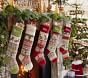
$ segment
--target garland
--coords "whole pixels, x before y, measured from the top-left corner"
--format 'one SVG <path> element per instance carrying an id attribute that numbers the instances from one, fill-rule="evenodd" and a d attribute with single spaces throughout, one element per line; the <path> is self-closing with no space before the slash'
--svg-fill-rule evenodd
<path id="1" fill-rule="evenodd" d="M 33 12 L 27 9 L 22 11 L 21 11 L 17 8 L 10 5 L 7 5 L 0 14 L 0 67 L 4 65 L 6 60 L 5 56 L 8 43 L 9 35 L 7 24 L 7 17 L 11 15 L 15 17 L 16 17 L 16 21 L 26 21 L 24 20 L 38 21 L 42 23 L 47 22 L 53 20 L 51 19 L 58 20 L 63 19 L 63 17 L 59 15 L 54 13 L 50 13 L 42 14 L 35 12 Z"/>
<path id="2" fill-rule="evenodd" d="M 0 16 L 0 67 L 4 64 L 4 60 L 5 54 L 7 48 L 8 38 L 8 34 L 6 22 L 6 19 L 3 15 L 1 11 Z"/>
<path id="3" fill-rule="evenodd" d="M 8 20 L 7 21 L 8 16 L 12 15 L 16 17 L 20 18 L 21 21 L 21 19 L 20 15 L 21 17 L 20 13 L 21 14 L 20 10 L 19 10 L 16 8 L 10 5 L 8 5 L 2 10 L 4 11 L 0 12 L 0 67 L 1 69 L 2 65 L 3 67 L 6 62 L 6 56 L 5 56 L 8 44 L 9 36 L 9 34 L 7 22 Z"/>

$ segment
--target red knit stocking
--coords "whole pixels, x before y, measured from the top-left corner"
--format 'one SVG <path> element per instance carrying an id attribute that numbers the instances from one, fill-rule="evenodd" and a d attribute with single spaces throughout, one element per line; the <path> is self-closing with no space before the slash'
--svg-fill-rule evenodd
<path id="1" fill-rule="evenodd" d="M 60 48 L 60 52 L 62 53 L 64 58 L 67 58 L 69 55 L 68 48 L 69 42 L 71 31 L 71 24 L 68 22 L 66 22 L 66 26 L 64 27 L 64 31 L 62 37 L 62 44 Z"/>
<path id="2" fill-rule="evenodd" d="M 44 50 L 44 49 L 46 45 L 49 33 L 50 29 L 50 25 L 47 23 L 43 23 L 45 24 L 42 24 L 40 28 L 40 32 L 38 40 L 37 45 L 34 51 L 34 54 L 33 54 L 35 58 L 35 59 L 42 68 L 46 63 L 44 56 L 44 52 L 43 54 Z"/>

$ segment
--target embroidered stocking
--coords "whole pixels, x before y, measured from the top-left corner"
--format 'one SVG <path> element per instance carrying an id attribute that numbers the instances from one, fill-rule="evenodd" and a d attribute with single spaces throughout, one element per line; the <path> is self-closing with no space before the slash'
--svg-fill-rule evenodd
<path id="1" fill-rule="evenodd" d="M 61 21 L 54 21 L 53 23 L 53 27 L 50 40 L 48 46 L 47 50 L 46 48 L 46 52 L 48 56 L 48 59 L 49 57 L 50 61 L 55 62 L 57 62 L 57 57 L 56 52 L 55 52 L 57 47 L 58 41 L 58 39 L 60 35 L 62 32 L 62 26 L 63 26 Z"/>
<path id="2" fill-rule="evenodd" d="M 25 26 L 21 23 L 16 23 L 15 27 L 14 25 L 13 27 L 10 38 L 8 45 L 7 52 L 7 58 L 9 69 L 12 74 L 17 74 L 19 70 L 18 63 L 17 65 L 16 57 L 19 46 L 20 41 L 24 27 Z"/>
<path id="3" fill-rule="evenodd" d="M 64 31 L 62 37 L 62 44 L 60 48 L 60 52 L 64 55 L 63 56 L 65 59 L 68 58 L 69 54 L 68 49 L 69 42 L 71 31 L 71 26 L 70 22 L 66 22 L 66 26 L 64 27 Z"/>
<path id="4" fill-rule="evenodd" d="M 40 28 L 40 32 L 38 40 L 37 45 L 33 54 L 35 58 L 35 59 L 42 68 L 46 63 L 44 56 L 44 52 L 43 54 L 44 50 L 44 49 L 46 45 L 49 33 L 50 29 L 50 24 L 46 23 L 42 24 Z"/>
<path id="5" fill-rule="evenodd" d="M 24 39 L 22 48 L 21 53 L 19 56 L 19 58 L 24 66 L 24 69 L 27 71 L 32 69 L 33 68 L 33 64 L 32 64 L 30 56 L 33 43 L 36 31 L 36 24 L 33 24 L 31 21 L 31 23 L 26 25 L 25 38 Z"/>

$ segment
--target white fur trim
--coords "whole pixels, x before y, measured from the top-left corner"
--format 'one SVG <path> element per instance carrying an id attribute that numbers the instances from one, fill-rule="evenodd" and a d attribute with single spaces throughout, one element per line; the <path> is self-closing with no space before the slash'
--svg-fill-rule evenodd
<path id="1" fill-rule="evenodd" d="M 72 64 L 78 65 L 83 63 L 83 61 L 79 60 L 75 61 L 73 61 Z"/>

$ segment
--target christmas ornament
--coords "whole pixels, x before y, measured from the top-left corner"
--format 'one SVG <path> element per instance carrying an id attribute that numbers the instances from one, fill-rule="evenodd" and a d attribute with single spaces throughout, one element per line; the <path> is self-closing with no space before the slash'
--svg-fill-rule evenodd
<path id="1" fill-rule="evenodd" d="M 10 38 L 8 45 L 7 52 L 7 61 L 8 59 L 7 66 L 9 67 L 9 71 L 13 74 L 14 74 L 18 73 L 19 69 L 19 67 L 16 60 L 16 57 L 19 46 L 20 41 L 21 37 L 24 27 L 23 23 L 16 23 L 15 27 L 14 25 L 13 27 Z"/>
<path id="2" fill-rule="evenodd" d="M 30 22 L 30 23 L 26 25 L 25 36 L 23 43 L 23 44 L 20 56 L 19 57 L 19 58 L 21 61 L 23 65 L 25 70 L 27 71 L 32 69 L 33 68 L 33 64 L 32 64 L 30 56 L 33 43 L 36 31 L 36 24 L 32 22 Z"/>

